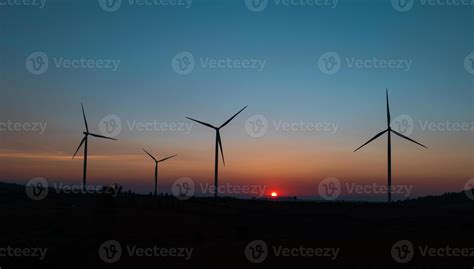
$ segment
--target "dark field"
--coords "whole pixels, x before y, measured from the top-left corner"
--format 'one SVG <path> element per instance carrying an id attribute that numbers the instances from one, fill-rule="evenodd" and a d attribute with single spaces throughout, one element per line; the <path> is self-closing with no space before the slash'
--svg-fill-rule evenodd
<path id="1" fill-rule="evenodd" d="M 391 204 L 361 203 L 275 202 L 277 201 L 196 198 L 183 202 L 173 197 L 158 197 L 121 195 L 115 198 L 104 194 L 90 195 L 59 195 L 52 193 L 42 201 L 30 200 L 20 185 L 0 184 L 0 201 L 1 223 L 0 247 L 31 248 L 47 248 L 47 254 L 41 262 L 38 257 L 0 257 L 1 269 L 17 268 L 254 268 L 447 268 L 474 268 L 474 257 L 422 257 L 421 251 L 425 246 L 432 248 L 474 248 L 474 202 L 461 193 L 413 200 Z M 182 257 L 129 257 L 126 246 L 142 248 L 176 248 L 177 253 L 183 248 L 193 249 L 189 261 Z M 329 257 L 275 257 L 274 249 L 280 248 L 322 248 L 322 254 L 326 252 L 325 248 L 339 249 L 337 257 L 333 260 Z M 392 246 L 399 240 L 408 240 L 414 244 L 414 258 L 405 264 L 397 263 L 391 255 Z M 99 247 L 107 240 L 115 240 L 121 243 L 122 255 L 117 262 L 108 265 L 99 256 Z M 268 247 L 268 256 L 262 263 L 253 264 L 245 256 L 246 245 L 255 240 L 264 240 Z"/>

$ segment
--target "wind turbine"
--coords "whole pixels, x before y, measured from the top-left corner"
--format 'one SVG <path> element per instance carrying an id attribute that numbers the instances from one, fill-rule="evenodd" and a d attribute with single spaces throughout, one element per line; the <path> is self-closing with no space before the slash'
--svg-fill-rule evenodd
<path id="1" fill-rule="evenodd" d="M 88 139 L 89 135 L 94 137 L 107 139 L 112 140 L 117 140 L 117 139 L 104 136 L 91 133 L 89 131 L 88 125 L 86 117 L 84 110 L 83 104 L 81 103 L 82 112 L 85 125 L 86 131 L 83 132 L 84 136 L 72 158 L 74 159 L 81 147 L 84 143 L 84 157 L 83 178 L 83 188 L 84 192 L 86 190 L 87 172 L 87 164 L 88 144 Z"/>
<path id="2" fill-rule="evenodd" d="M 215 190 L 214 197 L 217 198 L 218 194 L 218 162 L 219 158 L 218 154 L 219 148 L 220 148 L 222 159 L 224 165 L 225 167 L 225 163 L 223 150 L 220 132 L 220 129 L 227 125 L 228 124 L 239 114 L 245 109 L 248 107 L 246 106 L 243 108 L 220 126 L 216 127 L 210 124 L 197 120 L 187 117 L 186 118 L 188 119 L 196 122 L 213 129 L 216 131 L 215 153 L 215 165 L 214 182 Z"/>
<path id="3" fill-rule="evenodd" d="M 391 173 L 392 169 L 391 165 L 392 153 L 391 155 L 392 150 L 391 141 L 391 133 L 393 133 L 422 147 L 427 148 L 427 147 L 422 144 L 415 141 L 392 129 L 391 126 L 391 122 L 390 109 L 389 104 L 388 89 L 386 89 L 386 93 L 387 119 L 387 129 L 379 133 L 367 142 L 355 150 L 353 151 L 355 152 L 376 139 L 386 133 L 388 133 L 388 138 L 387 149 L 388 157 L 387 155 L 388 161 L 388 186 L 387 190 L 388 194 L 388 203 L 392 202 L 391 201 L 391 188 L 392 182 Z"/>
<path id="4" fill-rule="evenodd" d="M 143 151 L 151 157 L 155 162 L 155 168 L 154 185 L 154 194 L 155 198 L 157 195 L 157 191 L 158 173 L 158 163 L 161 162 L 165 161 L 174 157 L 178 155 L 174 155 L 160 160 L 158 160 L 151 154 L 146 150 L 144 148 Z"/>

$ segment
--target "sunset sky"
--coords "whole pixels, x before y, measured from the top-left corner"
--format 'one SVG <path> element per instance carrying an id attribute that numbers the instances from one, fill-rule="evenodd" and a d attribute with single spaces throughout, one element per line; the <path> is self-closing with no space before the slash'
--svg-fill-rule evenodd
<path id="1" fill-rule="evenodd" d="M 418 0 L 408 12 L 398 12 L 388 0 L 377 4 L 361 1 L 339 0 L 335 9 L 329 6 L 281 6 L 270 0 L 265 10 L 258 12 L 250 11 L 243 1 L 193 1 L 190 8 L 179 6 L 130 6 L 126 0 L 116 12 L 103 11 L 96 1 L 69 1 L 49 0 L 44 7 L 0 6 L 0 89 L 0 128 L 12 123 L 47 123 L 44 131 L 0 129 L 0 181 L 23 183 L 34 177 L 43 177 L 53 182 L 80 184 L 82 177 L 82 150 L 76 160 L 71 158 L 81 139 L 84 128 L 80 102 L 84 104 L 91 132 L 101 134 L 99 123 L 107 115 L 118 115 L 123 128 L 114 141 L 90 138 L 88 180 L 90 184 L 110 184 L 118 182 L 128 189 L 143 193 L 153 191 L 153 163 L 140 149 L 145 148 L 163 158 L 175 154 L 179 156 L 160 165 L 160 191 L 169 192 L 172 183 L 180 177 L 189 177 L 198 183 L 212 183 L 214 167 L 214 131 L 184 118 L 191 117 L 216 125 L 221 124 L 247 104 L 247 108 L 221 131 L 227 166 L 220 165 L 221 184 L 266 186 L 267 194 L 276 190 L 280 195 L 317 197 L 317 185 L 325 178 L 334 177 L 343 182 L 386 185 L 386 136 L 356 152 L 352 151 L 386 127 L 385 88 L 389 88 L 392 119 L 412 120 L 410 137 L 430 147 L 426 149 L 393 136 L 393 184 L 413 185 L 412 197 L 462 190 L 466 182 L 474 176 L 474 77 L 465 66 L 465 60 L 474 50 L 474 7 L 424 6 Z M 104 68 L 71 68 L 56 65 L 60 59 L 120 60 L 116 71 Z M 411 64 L 405 68 L 358 68 L 349 64 L 354 59 L 371 60 L 375 58 Z M 343 64 L 337 74 L 325 74 L 318 65 L 319 57 L 328 52 L 337 52 Z M 35 76 L 28 71 L 28 57 L 34 52 L 43 52 L 48 56 L 49 66 L 46 72 Z M 190 52 L 195 58 L 195 68 L 188 74 L 178 74 L 173 67 L 174 56 L 182 52 Z M 328 124 L 333 129 L 314 131 L 277 129 L 280 123 Z M 213 59 L 248 61 L 257 68 L 211 68 L 208 62 Z M 255 137 L 247 128 L 255 115 L 263 115 L 267 121 L 267 132 L 261 137 Z M 184 130 L 141 130 L 139 124 L 155 122 L 183 126 Z M 444 130 L 447 123 L 465 124 L 466 130 Z M 364 199 L 364 195 L 350 194 L 353 199 Z"/>

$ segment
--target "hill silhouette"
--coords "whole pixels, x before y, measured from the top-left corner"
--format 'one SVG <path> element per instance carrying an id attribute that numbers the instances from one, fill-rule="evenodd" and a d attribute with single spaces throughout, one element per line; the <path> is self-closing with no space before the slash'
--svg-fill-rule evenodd
<path id="1" fill-rule="evenodd" d="M 309 266 L 332 268 L 472 268 L 473 257 L 423 257 L 418 254 L 406 265 L 399 264 L 391 257 L 391 247 L 399 240 L 410 240 L 415 246 L 444 247 L 442 246 L 474 248 L 471 237 L 474 233 L 473 201 L 468 199 L 464 192 L 425 197 L 388 204 L 381 203 L 345 202 L 282 201 L 198 198 L 182 201 L 170 196 L 160 196 L 136 195 L 123 192 L 116 197 L 101 193 L 83 195 L 71 194 L 59 194 L 52 190 L 44 200 L 34 201 L 26 197 L 24 185 L 0 183 L 0 201 L 1 223 L 0 246 L 31 247 L 48 247 L 48 253 L 43 261 L 22 257 L 0 257 L 0 264 L 8 268 L 10 264 L 18 268 L 124 268 L 154 265 L 166 268 L 194 268 L 198 267 L 215 268 L 249 268 L 261 266 L 265 268 L 281 268 Z M 99 256 L 98 251 L 102 244 L 109 240 L 115 240 L 121 244 L 124 254 L 127 247 L 193 248 L 193 256 L 188 260 L 172 257 L 133 257 L 123 254 L 117 263 L 107 264 Z M 264 240 L 270 251 L 281 246 L 291 248 L 340 248 L 339 254 L 335 261 L 325 257 L 282 257 L 270 256 L 261 264 L 253 264 L 245 256 L 246 245 L 255 240 Z"/>

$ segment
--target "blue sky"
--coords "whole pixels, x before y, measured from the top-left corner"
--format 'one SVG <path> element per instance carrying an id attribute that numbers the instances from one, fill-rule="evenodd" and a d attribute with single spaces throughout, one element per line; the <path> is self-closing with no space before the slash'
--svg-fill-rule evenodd
<path id="1" fill-rule="evenodd" d="M 340 124 L 340 131 L 336 135 L 273 132 L 257 142 L 269 146 L 279 144 L 283 153 L 301 150 L 307 158 L 310 154 L 334 155 L 345 150 L 349 152 L 384 127 L 384 88 L 390 89 L 393 116 L 408 114 L 416 121 L 442 122 L 446 121 L 473 122 L 473 76 L 463 66 L 465 57 L 474 51 L 474 7 L 424 6 L 418 0 L 408 12 L 397 12 L 389 1 L 339 1 L 336 8 L 325 6 L 277 6 L 272 0 L 262 12 L 251 12 L 242 1 L 193 1 L 191 8 L 171 6 L 131 7 L 126 0 L 117 12 L 104 12 L 95 1 L 50 1 L 44 7 L 0 6 L 1 57 L 0 61 L 2 97 L 1 120 L 48 121 L 48 130 L 42 138 L 28 134 L 2 134 L 7 142 L 2 147 L 5 152 L 51 152 L 61 155 L 71 155 L 79 141 L 82 127 L 79 102 L 84 102 L 90 123 L 97 131 L 97 123 L 107 114 L 117 114 L 124 121 L 186 122 L 185 115 L 219 124 L 246 104 L 250 106 L 225 132 L 224 141 L 229 160 L 234 159 L 235 171 L 244 169 L 246 162 L 239 162 L 246 154 L 257 155 L 253 150 L 255 139 L 249 138 L 243 127 L 247 118 L 255 114 L 265 115 L 269 120 L 331 122 Z M 195 125 L 191 134 L 142 132 L 121 132 L 122 147 L 96 145 L 102 154 L 142 154 L 132 150 L 144 146 L 186 152 L 182 166 L 192 161 L 191 151 L 208 156 L 201 163 L 211 169 L 212 149 L 211 132 Z M 473 131 L 450 133 L 415 129 L 412 137 L 440 147 L 426 159 L 436 159 L 436 153 L 453 156 L 450 162 L 473 163 Z M 324 74 L 318 67 L 318 58 L 326 52 L 337 52 L 342 59 L 390 59 L 412 61 L 410 71 L 392 69 L 354 69 L 343 65 L 335 75 Z M 77 59 L 83 57 L 89 59 L 108 59 L 121 60 L 118 71 L 87 69 L 74 70 L 54 67 L 54 59 L 60 58 Z M 248 69 L 211 69 L 201 66 L 200 60 L 205 58 L 220 59 L 257 59 L 266 62 L 263 71 Z M 48 70 L 42 75 L 31 75 L 25 67 L 25 60 L 30 54 L 38 51 L 46 53 L 50 61 Z M 178 75 L 171 66 L 173 56 L 184 51 L 192 53 L 197 63 L 189 75 Z M 455 182 L 454 190 L 472 174 L 472 168 L 461 165 L 462 173 L 442 174 Z M 315 181 L 342 168 L 337 162 L 310 180 L 306 174 L 299 175 L 302 181 Z M 2 167 L 1 171 L 14 178 L 14 168 Z M 314 150 L 304 146 L 294 149 L 295 141 L 314 146 Z M 244 176 L 236 172 L 228 174 L 230 179 Z M 373 146 L 383 156 L 384 146 Z M 34 176 L 22 173 L 18 180 Z M 372 163 L 368 156 L 364 164 L 370 167 Z M 54 174 L 49 176 L 61 180 L 63 176 Z M 284 186 L 287 179 L 279 178 Z M 412 150 L 410 145 L 404 145 L 408 151 Z M 380 170 L 372 178 L 384 173 Z"/>

